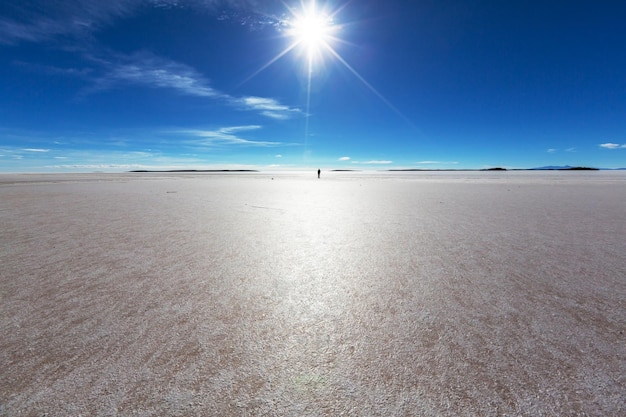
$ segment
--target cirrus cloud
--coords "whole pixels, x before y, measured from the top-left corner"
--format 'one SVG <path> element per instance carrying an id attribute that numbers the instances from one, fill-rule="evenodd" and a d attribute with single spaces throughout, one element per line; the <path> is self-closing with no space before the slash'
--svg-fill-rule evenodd
<path id="1" fill-rule="evenodd" d="M 207 82 L 199 73 L 189 66 L 159 57 L 153 54 L 145 52 L 141 52 L 128 56 L 116 57 L 118 62 L 108 62 L 104 60 L 100 60 L 106 69 L 106 73 L 95 81 L 94 86 L 86 90 L 85 93 L 93 93 L 115 88 L 124 85 L 141 85 L 154 88 L 163 88 L 172 89 L 182 94 L 203 97 L 219 97 L 224 95 L 210 87 Z"/>
<path id="2" fill-rule="evenodd" d="M 59 41 L 65 37 L 82 38 L 88 37 L 118 20 L 130 17 L 146 6 L 164 10 L 176 7 L 197 9 L 204 13 L 208 12 L 222 17 L 233 15 L 241 24 L 254 27 L 259 25 L 274 24 L 274 19 L 266 18 L 268 9 L 281 4 L 275 0 L 260 2 L 253 0 L 86 0 L 56 0 L 35 2 L 17 1 L 6 5 L 9 17 L 0 17 L 0 44 L 15 44 L 21 42 L 42 42 Z M 232 9 L 232 13 L 226 11 Z"/>
<path id="3" fill-rule="evenodd" d="M 387 164 L 391 164 L 394 162 L 390 160 L 371 160 L 364 163 L 366 164 L 381 165 Z"/>
<path id="4" fill-rule="evenodd" d="M 252 96 L 239 99 L 234 99 L 234 102 L 243 105 L 244 108 L 248 110 L 253 110 L 260 111 L 261 114 L 267 117 L 279 120 L 284 120 L 288 119 L 295 114 L 302 113 L 299 109 L 280 104 L 276 99 Z"/>
<path id="5" fill-rule="evenodd" d="M 598 145 L 602 148 L 609 149 L 622 149 L 626 148 L 626 144 L 620 144 L 612 143 L 608 142 L 610 143 L 605 143 Z"/>
<path id="6" fill-rule="evenodd" d="M 261 129 L 260 125 L 249 125 L 245 126 L 241 126 L 223 127 L 216 130 L 186 130 L 175 132 L 198 138 L 194 142 L 194 144 L 212 147 L 217 147 L 227 145 L 251 146 L 258 147 L 264 147 L 277 146 L 282 144 L 281 142 L 267 141 L 257 141 L 244 138 L 239 135 L 240 132 L 246 132 Z"/>
<path id="7" fill-rule="evenodd" d="M 103 51 L 92 35 L 102 29 L 112 25 L 117 21 L 131 17 L 147 6 L 165 10 L 174 7 L 196 9 L 204 13 L 208 12 L 217 16 L 227 10 L 234 10 L 241 14 L 249 14 L 263 20 L 260 7 L 274 7 L 281 4 L 277 1 L 258 2 L 254 0 L 59 0 L 52 2 L 42 2 L 35 7 L 27 2 L 17 2 L 7 5 L 8 12 L 6 17 L 0 15 L 0 44 L 37 43 L 50 43 L 52 47 L 77 52 L 89 65 L 79 68 L 65 68 L 26 62 L 17 62 L 22 66 L 53 74 L 79 77 L 88 80 L 92 85 L 77 93 L 79 97 L 129 86 L 141 86 L 151 88 L 168 89 L 182 95 L 208 98 L 221 101 L 240 110 L 253 111 L 275 120 L 287 120 L 303 112 L 298 108 L 283 104 L 273 98 L 252 96 L 236 97 L 212 87 L 207 79 L 195 69 L 185 64 L 157 56 L 150 52 L 142 51 L 128 55 Z"/>
<path id="8" fill-rule="evenodd" d="M 182 95 L 219 100 L 229 105 L 242 110 L 259 112 L 263 116 L 276 120 L 286 120 L 302 113 L 300 109 L 283 104 L 273 98 L 254 96 L 236 97 L 220 91 L 209 85 L 209 81 L 193 68 L 185 64 L 163 58 L 149 52 L 142 51 L 131 55 L 119 55 L 106 59 L 93 59 L 103 68 L 105 73 L 101 76 L 95 79 L 93 85 L 82 91 L 82 96 L 128 86 L 140 86 L 158 89 L 168 89 Z"/>
<path id="9" fill-rule="evenodd" d="M 459 163 L 456 161 L 447 161 L 427 160 L 422 160 L 424 161 L 419 161 L 415 163 L 418 164 L 428 165 L 439 164 L 450 164 L 455 165 Z"/>

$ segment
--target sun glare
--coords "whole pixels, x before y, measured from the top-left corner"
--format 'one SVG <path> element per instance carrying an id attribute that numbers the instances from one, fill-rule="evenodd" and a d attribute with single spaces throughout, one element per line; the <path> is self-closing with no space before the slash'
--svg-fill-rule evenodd
<path id="1" fill-rule="evenodd" d="M 294 8 L 288 7 L 291 16 L 283 21 L 286 29 L 284 33 L 286 37 L 290 39 L 291 43 L 287 50 L 301 51 L 301 56 L 306 56 L 306 62 L 310 72 L 313 66 L 313 62 L 321 59 L 325 56 L 330 56 L 334 52 L 333 43 L 341 40 L 336 37 L 341 28 L 340 26 L 334 23 L 334 17 L 342 8 L 331 11 L 324 7 L 318 7 L 316 0 L 312 0 L 305 4 L 303 0 L 300 3 L 301 8 Z"/>
<path id="2" fill-rule="evenodd" d="M 346 7 L 347 3 L 338 8 L 329 9 L 327 2 L 324 7 L 318 7 L 316 0 L 310 0 L 307 4 L 305 0 L 299 0 L 300 8 L 290 6 L 284 3 L 289 13 L 288 17 L 280 20 L 280 26 L 283 36 L 289 40 L 288 46 L 261 67 L 243 82 L 252 78 L 288 54 L 293 53 L 303 61 L 304 67 L 307 71 L 306 98 L 305 144 L 308 137 L 311 93 L 314 70 L 314 65 L 326 58 L 340 63 L 390 108 L 406 120 L 409 120 L 381 94 L 354 68 L 345 60 L 336 48 L 338 44 L 350 44 L 341 37 L 341 32 L 346 28 L 346 24 L 336 24 L 333 19 Z"/>
<path id="3" fill-rule="evenodd" d="M 334 17 L 341 11 L 343 7 L 332 10 L 328 10 L 324 8 L 318 8 L 316 1 L 312 0 L 307 4 L 300 0 L 300 8 L 290 6 L 285 3 L 289 16 L 279 20 L 282 36 L 289 40 L 289 45 L 242 82 L 248 81 L 283 57 L 290 53 L 295 53 L 300 58 L 304 57 L 305 68 L 311 73 L 314 61 L 319 60 L 325 56 L 334 57 L 339 56 L 334 47 L 334 43 L 345 43 L 338 35 L 343 26 L 335 24 Z"/>
<path id="4" fill-rule="evenodd" d="M 329 48 L 329 43 L 331 40 L 334 29 L 332 19 L 324 14 L 316 10 L 313 2 L 311 7 L 300 16 L 296 16 L 294 20 L 290 22 L 290 27 L 289 34 L 298 46 L 303 46 L 309 54 L 314 54 L 324 47 Z"/>

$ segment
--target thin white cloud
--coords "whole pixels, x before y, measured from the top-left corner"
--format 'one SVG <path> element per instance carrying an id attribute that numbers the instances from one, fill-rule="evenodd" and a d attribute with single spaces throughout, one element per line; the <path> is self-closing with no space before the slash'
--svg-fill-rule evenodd
<path id="1" fill-rule="evenodd" d="M 0 17 L 0 43 L 11 44 L 21 42 L 49 42 L 66 49 L 71 39 L 91 39 L 91 44 L 96 42 L 87 36 L 120 19 L 134 15 L 147 5 L 160 8 L 179 7 L 198 9 L 215 14 L 234 9 L 239 16 L 249 16 L 248 23 L 256 18 L 260 22 L 264 20 L 260 7 L 266 9 L 284 5 L 278 1 L 258 2 L 254 0 L 58 0 L 40 3 L 35 7 L 19 2 L 8 5 L 7 17 Z M 74 76 L 93 80 L 93 85 L 79 92 L 80 96 L 133 85 L 172 90 L 184 95 L 224 100 L 229 105 L 248 111 L 255 111 L 266 117 L 278 120 L 285 120 L 302 113 L 300 109 L 283 104 L 274 98 L 256 97 L 235 97 L 213 88 L 199 72 L 187 65 L 159 57 L 151 53 L 141 52 L 128 56 L 120 55 L 105 57 L 92 55 L 89 47 L 83 49 L 74 41 L 69 49 L 83 53 L 84 58 L 92 62 L 93 68 L 64 68 L 48 67 L 30 63 L 17 63 L 32 69 L 62 75 Z"/>
<path id="2" fill-rule="evenodd" d="M 372 164 L 376 165 L 379 164 L 391 164 L 394 162 L 390 160 L 371 160 L 366 162 L 364 163 L 366 164 Z"/>
<path id="3" fill-rule="evenodd" d="M 30 148 L 25 148 L 21 151 L 40 153 L 45 153 L 50 151 L 50 149 L 31 148 Z"/>
<path id="4" fill-rule="evenodd" d="M 51 168 L 65 170 L 71 169 L 86 170 L 120 170 L 143 169 L 145 165 L 137 164 L 108 164 L 104 163 L 102 164 L 73 164 L 51 165 L 46 166 L 46 168 Z"/>
<path id="5" fill-rule="evenodd" d="M 615 149 L 626 148 L 626 144 L 622 144 L 610 143 L 602 143 L 604 144 L 600 144 L 599 146 L 606 149 Z"/>
<path id="6" fill-rule="evenodd" d="M 572 147 L 568 148 L 564 151 L 571 153 L 572 153 L 576 152 L 576 148 L 575 147 Z"/>
<path id="7" fill-rule="evenodd" d="M 442 164 L 446 165 L 450 164 L 455 165 L 459 163 L 456 161 L 447 161 L 427 160 L 422 160 L 424 161 L 420 161 L 416 162 L 416 164 L 420 164 L 427 165 L 437 164 L 442 165 Z"/>
<path id="8" fill-rule="evenodd" d="M 79 78 L 87 78 L 93 72 L 93 68 L 67 68 L 48 65 L 44 65 L 20 60 L 16 60 L 12 62 L 12 64 L 30 72 L 40 73 L 52 75 L 65 76 L 69 76 Z"/>
<path id="9" fill-rule="evenodd" d="M 7 6 L 9 9 L 5 16 L 19 16 L 19 20 L 6 17 L 0 18 L 0 43 L 35 42 L 51 41 L 58 37 L 67 35 L 81 37 L 91 33 L 122 17 L 132 14 L 146 0 L 58 0 L 54 1 L 37 2 L 36 7 L 29 5 L 30 2 L 16 2 Z"/>
<path id="10" fill-rule="evenodd" d="M 280 154 L 278 154 L 274 156 L 277 158 L 281 158 L 284 156 Z"/>
<path id="11" fill-rule="evenodd" d="M 48 42 L 70 37 L 83 39 L 118 20 L 132 16 L 146 6 L 162 9 L 177 7 L 193 8 L 210 13 L 222 20 L 228 19 L 238 21 L 242 26 L 257 27 L 277 24 L 277 19 L 269 17 L 277 7 L 284 8 L 283 4 L 277 0 L 267 0 L 260 2 L 256 0 L 95 0 L 56 0 L 35 2 L 17 1 L 7 4 L 4 18 L 0 16 L 0 43 L 11 44 L 22 42 Z"/>
<path id="12" fill-rule="evenodd" d="M 257 141 L 244 138 L 237 135 L 241 132 L 252 131 L 261 129 L 261 126 L 255 125 L 250 125 L 246 126 L 225 127 L 215 130 L 186 130 L 178 132 L 194 137 L 200 138 L 193 143 L 205 146 L 216 146 L 233 145 L 244 146 L 265 147 L 281 145 L 281 142 L 265 141 Z"/>
<path id="13" fill-rule="evenodd" d="M 147 87 L 172 89 L 182 94 L 203 97 L 219 97 L 224 95 L 214 90 L 200 74 L 192 68 L 186 65 L 159 57 L 150 53 L 142 52 L 126 57 L 118 57 L 120 63 L 101 61 L 107 69 L 106 73 L 95 81 L 95 85 L 83 92 L 90 93 L 113 89 L 119 86 L 128 85 L 142 85 Z"/>
<path id="14" fill-rule="evenodd" d="M 343 156 L 345 157 L 341 157 L 337 160 L 342 161 L 349 161 L 351 158 L 347 156 Z"/>
<path id="15" fill-rule="evenodd" d="M 243 169 L 252 170 L 258 170 L 260 167 L 256 165 L 244 164 L 222 164 L 210 163 L 193 159 L 186 160 L 182 159 L 175 161 L 154 161 L 154 163 L 130 163 L 126 164 L 110 163 L 63 164 L 45 165 L 34 170 L 29 170 L 31 172 L 43 169 L 44 173 L 51 170 L 63 172 L 83 172 L 87 171 L 110 172 L 121 172 L 135 170 L 187 170 L 194 169 L 201 170 L 205 169 L 220 170 L 239 170 Z"/>
<path id="16" fill-rule="evenodd" d="M 549 148 L 551 149 L 547 149 L 546 152 L 550 153 L 554 153 L 558 150 L 554 148 Z"/>
<path id="17" fill-rule="evenodd" d="M 105 74 L 96 79 L 93 86 L 83 90 L 82 95 L 86 95 L 109 90 L 124 86 L 135 85 L 151 88 L 169 89 L 183 95 L 201 97 L 219 100 L 242 110 L 259 112 L 263 116 L 277 120 L 285 120 L 302 113 L 300 109 L 285 105 L 272 98 L 253 96 L 238 98 L 222 92 L 210 86 L 208 81 L 195 69 L 187 65 L 160 57 L 148 52 L 142 52 L 127 56 L 119 56 L 109 61 L 101 59 L 93 59 L 105 68 Z M 114 60 L 118 62 L 110 62 Z"/>
<path id="18" fill-rule="evenodd" d="M 127 81 L 134 84 L 145 84 L 149 86 L 161 88 L 170 88 L 191 96 L 210 97 L 214 97 L 220 95 L 215 90 L 205 84 L 202 79 L 187 71 L 172 71 L 172 68 L 145 67 L 134 65 L 128 65 L 119 68 L 112 74 L 113 78 L 118 80 Z"/>
<path id="19" fill-rule="evenodd" d="M 288 119 L 295 114 L 302 113 L 299 109 L 290 107 L 279 103 L 277 100 L 273 99 L 253 96 L 244 97 L 235 101 L 240 103 L 248 110 L 260 111 L 261 115 L 275 119 L 282 120 Z"/>

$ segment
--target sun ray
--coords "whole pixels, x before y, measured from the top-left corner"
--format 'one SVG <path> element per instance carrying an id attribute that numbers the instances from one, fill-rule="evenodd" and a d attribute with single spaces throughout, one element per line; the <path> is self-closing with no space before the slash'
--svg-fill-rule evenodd
<path id="1" fill-rule="evenodd" d="M 273 64 L 291 51 L 299 45 L 294 42 L 262 66 L 252 74 L 239 83 L 239 87 L 240 86 L 246 83 Z"/>
<path id="2" fill-rule="evenodd" d="M 412 121 L 409 119 L 387 99 L 375 88 L 357 71 L 338 53 L 329 45 L 326 45 L 327 50 L 343 65 L 360 81 L 375 95 L 385 104 L 398 115 L 402 118 L 408 123 L 412 126 L 415 127 Z"/>
<path id="3" fill-rule="evenodd" d="M 294 53 L 302 59 L 304 69 L 306 73 L 306 97 L 305 130 L 304 134 L 305 148 L 305 156 L 308 145 L 311 113 L 311 97 L 313 78 L 317 63 L 325 58 L 334 59 L 340 63 L 371 92 L 388 107 L 411 126 L 416 126 L 369 82 L 351 65 L 347 62 L 335 48 L 337 44 L 354 45 L 341 38 L 340 33 L 346 26 L 336 24 L 335 19 L 340 11 L 344 9 L 349 2 L 345 2 L 341 7 L 332 10 L 319 6 L 315 0 L 306 1 L 301 0 L 298 8 L 284 3 L 290 17 L 285 19 L 279 19 L 280 25 L 283 29 L 283 37 L 288 38 L 290 42 L 288 46 L 244 80 L 240 85 L 247 82 L 288 54 Z"/>

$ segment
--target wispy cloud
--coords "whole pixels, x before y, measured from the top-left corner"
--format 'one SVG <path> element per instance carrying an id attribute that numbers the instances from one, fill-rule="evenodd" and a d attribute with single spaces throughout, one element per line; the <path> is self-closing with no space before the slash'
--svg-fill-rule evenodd
<path id="1" fill-rule="evenodd" d="M 247 132 L 261 129 L 261 126 L 257 125 L 249 125 L 247 126 L 241 126 L 225 127 L 215 130 L 186 130 L 178 132 L 179 133 L 198 138 L 200 138 L 193 142 L 198 145 L 215 147 L 229 145 L 264 147 L 277 146 L 282 144 L 281 142 L 267 141 L 257 141 L 244 138 L 239 135 L 240 132 Z"/>
<path id="2" fill-rule="evenodd" d="M 92 86 L 82 91 L 82 96 L 106 91 L 124 86 L 133 85 L 155 88 L 169 89 L 183 95 L 208 98 L 220 100 L 229 105 L 242 110 L 259 112 L 263 116 L 277 120 L 286 120 L 303 113 L 300 109 L 283 104 L 272 98 L 254 96 L 240 97 L 235 97 L 214 88 L 210 85 L 209 81 L 193 68 L 187 65 L 160 57 L 151 53 L 143 51 L 129 56 L 116 56 L 109 59 L 92 59 L 104 68 L 104 74 L 95 80 Z"/>
<path id="3" fill-rule="evenodd" d="M 626 148 L 626 144 L 622 144 L 610 143 L 605 143 L 598 145 L 602 148 L 609 149 L 622 149 Z"/>
<path id="4" fill-rule="evenodd" d="M 416 164 L 429 165 L 455 165 L 459 163 L 456 161 L 447 161 L 427 160 L 422 160 L 424 161 L 420 161 L 416 162 Z"/>
<path id="5" fill-rule="evenodd" d="M 300 113 L 302 112 L 298 109 L 281 104 L 275 99 L 252 96 L 236 99 L 234 101 L 241 104 L 248 110 L 260 111 L 261 115 L 275 119 L 282 120 L 290 119 L 292 115 Z"/>
<path id="6" fill-rule="evenodd" d="M 258 142 L 247 138 L 232 144 L 233 137 L 242 136 L 247 130 L 249 134 L 259 129 L 253 126 L 235 126 L 217 130 L 214 136 L 204 130 L 205 139 L 201 134 L 177 134 L 175 140 L 171 137 L 175 132 L 152 131 L 148 134 L 162 138 L 158 146 L 152 149 L 129 149 L 111 148 L 105 144 L 106 140 L 99 140 L 101 147 L 86 149 L 82 141 L 78 147 L 66 146 L 60 149 L 51 148 L 49 152 L 28 152 L 21 146 L 0 145 L 0 172 L 45 172 L 68 171 L 106 171 L 115 172 L 136 169 L 258 169 L 260 166 L 224 161 L 221 153 L 217 162 L 214 158 L 217 152 L 205 152 L 209 149 L 219 149 L 219 147 L 273 146 L 279 142 Z M 215 140 L 214 146 L 210 147 L 200 142 Z M 166 152 L 171 146 L 175 146 L 178 153 Z M 169 140 L 164 135 L 170 136 Z"/>
<path id="7" fill-rule="evenodd" d="M 349 161 L 351 158 L 347 156 L 343 156 L 345 157 L 341 157 L 337 160 L 342 161 Z"/>
<path id="8" fill-rule="evenodd" d="M 117 171 L 122 170 L 141 169 L 145 169 L 145 165 L 139 164 L 63 164 L 59 165 L 48 165 L 44 167 L 51 168 L 63 170 L 110 170 Z"/>
<path id="9" fill-rule="evenodd" d="M 118 57 L 116 63 L 100 60 L 106 69 L 105 74 L 95 80 L 94 85 L 82 93 L 86 94 L 108 90 L 124 85 L 142 85 L 147 87 L 172 89 L 182 94 L 203 97 L 219 97 L 224 95 L 214 90 L 200 74 L 192 68 L 184 64 L 162 58 L 147 52 L 141 52 L 128 56 Z"/>
<path id="10" fill-rule="evenodd" d="M 134 170 L 167 170 L 210 169 L 220 170 L 229 169 L 259 169 L 260 167 L 256 165 L 243 164 L 215 163 L 209 163 L 192 159 L 188 160 L 182 159 L 174 161 L 168 161 L 149 163 L 131 163 L 127 164 L 109 163 L 77 164 L 58 164 L 46 165 L 39 167 L 41 171 L 46 172 L 54 171 L 69 172 L 75 171 L 82 172 L 88 171 L 105 172 L 118 172 Z"/>
<path id="11" fill-rule="evenodd" d="M 560 150 L 556 148 L 550 148 L 545 151 L 548 153 L 553 154 L 559 152 Z M 571 147 L 563 150 L 565 152 L 569 153 L 573 153 L 577 152 L 576 148 L 575 147 Z"/>
<path id="12" fill-rule="evenodd" d="M 282 103 L 273 98 L 253 96 L 236 97 L 214 88 L 202 74 L 188 65 L 158 56 L 150 52 L 142 51 L 130 55 L 105 53 L 89 35 L 108 25 L 112 25 L 117 20 L 132 16 L 145 6 L 162 8 L 179 7 L 198 9 L 217 15 L 229 9 L 239 16 L 250 15 L 262 20 L 260 8 L 285 7 L 279 1 L 259 2 L 252 0 L 59 0 L 52 2 L 42 2 L 35 7 L 26 2 L 17 2 L 8 6 L 7 17 L 0 17 L 0 43 L 10 44 L 22 42 L 49 42 L 58 48 L 68 48 L 82 55 L 88 65 L 78 68 L 61 68 L 20 61 L 13 63 L 36 71 L 83 78 L 93 84 L 79 92 L 79 97 L 132 85 L 171 90 L 183 95 L 221 100 L 227 105 L 240 110 L 257 112 L 263 116 L 276 120 L 285 120 L 301 114 L 302 110 Z"/>
<path id="13" fill-rule="evenodd" d="M 373 160 L 361 161 L 349 159 L 352 164 L 363 165 L 384 165 L 393 164 L 393 161 L 389 160 Z"/>
<path id="14" fill-rule="evenodd" d="M 22 61 L 17 60 L 12 62 L 13 65 L 18 66 L 26 70 L 31 72 L 47 74 L 51 75 L 68 76 L 79 78 L 87 78 L 93 72 L 93 68 L 65 68 Z"/>
<path id="15" fill-rule="evenodd" d="M 42 42 L 54 40 L 56 37 L 69 35 L 79 37 L 87 35 L 119 18 L 130 15 L 136 8 L 147 1 L 144 0 L 59 0 L 52 2 L 37 2 L 35 8 L 32 2 L 16 2 L 7 6 L 8 12 L 4 16 L 13 16 L 13 18 L 4 17 L 0 18 L 0 43 L 11 44 L 19 42 Z"/>
<path id="16" fill-rule="evenodd" d="M 380 165 L 388 164 L 392 164 L 394 162 L 390 160 L 371 160 L 363 163 L 367 164 Z"/>
<path id="17" fill-rule="evenodd" d="M 50 149 L 31 148 L 30 148 L 25 148 L 21 151 L 40 153 L 46 153 L 50 151 Z"/>
<path id="18" fill-rule="evenodd" d="M 227 19 L 238 21 L 241 25 L 254 28 L 259 26 L 276 25 L 279 19 L 270 17 L 273 11 L 285 6 L 278 0 L 267 0 L 260 2 L 255 0 L 94 0 L 57 0 L 36 2 L 18 1 L 6 5 L 5 17 L 0 17 L 0 43 L 11 44 L 22 42 L 49 42 L 70 36 L 76 39 L 88 37 L 94 33 L 120 19 L 132 16 L 144 6 L 162 9 L 181 7 L 198 9 L 205 13 L 208 12 L 223 20 Z"/>

